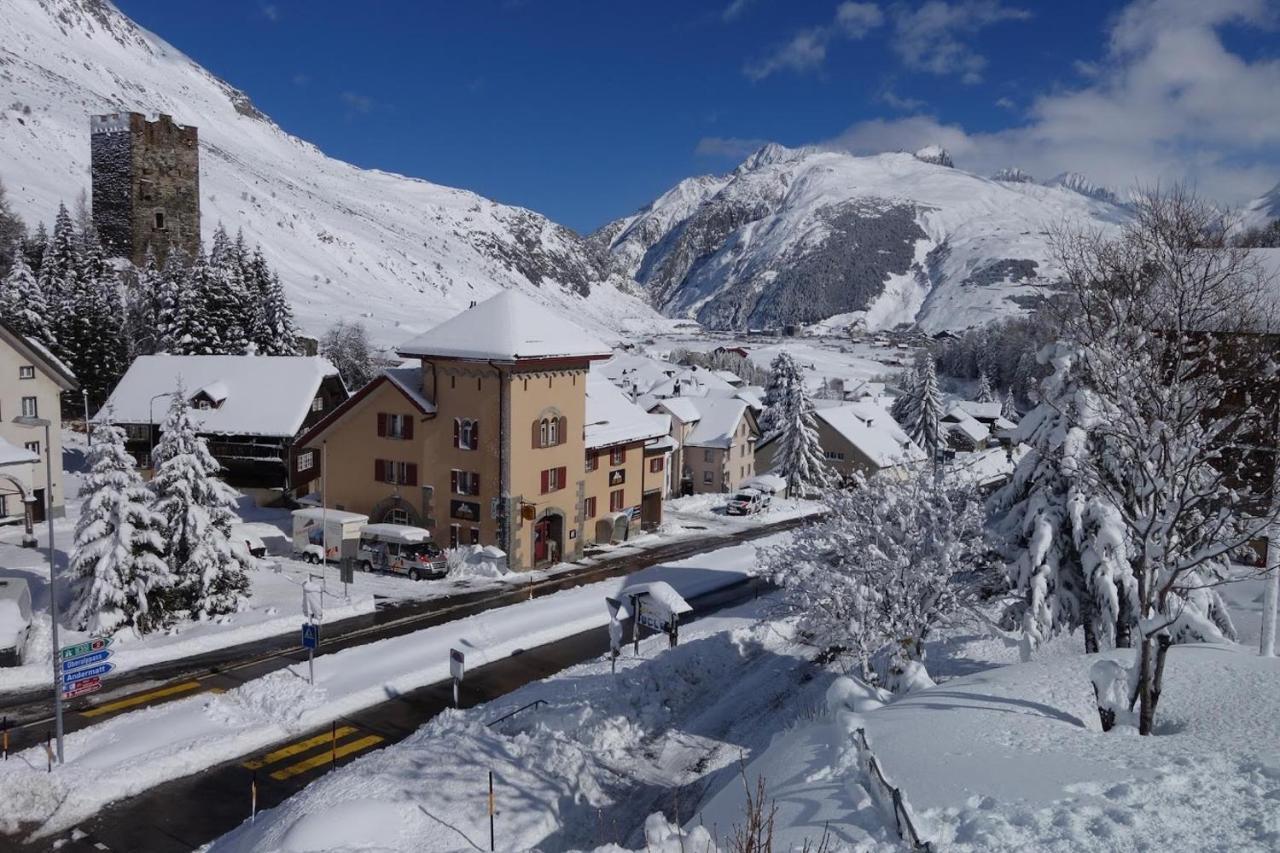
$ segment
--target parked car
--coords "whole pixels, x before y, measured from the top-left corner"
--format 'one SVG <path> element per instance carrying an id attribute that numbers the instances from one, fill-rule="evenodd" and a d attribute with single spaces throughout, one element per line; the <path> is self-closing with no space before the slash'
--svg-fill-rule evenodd
<path id="1" fill-rule="evenodd" d="M 356 555 L 360 527 L 368 521 L 368 515 L 316 507 L 309 507 L 293 511 L 292 548 L 294 557 L 315 564 L 327 561 L 336 561 Z"/>
<path id="2" fill-rule="evenodd" d="M 757 513 L 768 507 L 771 502 L 770 496 L 760 491 L 753 489 L 742 489 L 732 496 L 726 504 L 726 510 L 728 515 L 744 515 Z"/>
<path id="3" fill-rule="evenodd" d="M 0 666 L 18 666 L 22 664 L 24 652 L 32 620 L 32 609 L 31 596 L 26 580 L 22 578 L 2 578 L 0 582 Z"/>
<path id="4" fill-rule="evenodd" d="M 406 525 L 380 523 L 361 526 L 357 557 L 358 565 L 365 571 L 382 571 L 405 575 L 414 581 L 426 578 L 443 578 L 448 572 L 447 559 L 442 549 L 432 540 L 430 530 Z"/>

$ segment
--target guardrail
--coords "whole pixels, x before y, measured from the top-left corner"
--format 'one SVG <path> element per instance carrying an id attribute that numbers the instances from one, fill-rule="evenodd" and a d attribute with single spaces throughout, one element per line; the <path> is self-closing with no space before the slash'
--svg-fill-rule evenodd
<path id="1" fill-rule="evenodd" d="M 923 853 L 934 853 L 934 848 L 930 842 L 921 839 L 906 805 L 901 789 L 891 784 L 883 772 L 867 741 L 865 730 L 859 727 L 855 732 L 855 741 L 858 751 L 860 763 L 876 789 L 870 792 L 881 806 L 892 812 L 895 820 L 898 835 L 914 850 Z"/>
<path id="2" fill-rule="evenodd" d="M 486 723 L 486 727 L 492 727 L 497 724 L 511 718 L 528 709 L 547 704 L 545 700 L 539 699 L 514 710 L 496 719 Z"/>

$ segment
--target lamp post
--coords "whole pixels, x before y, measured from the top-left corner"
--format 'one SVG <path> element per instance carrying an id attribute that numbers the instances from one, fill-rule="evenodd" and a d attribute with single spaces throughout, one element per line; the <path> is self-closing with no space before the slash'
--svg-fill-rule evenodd
<path id="1" fill-rule="evenodd" d="M 92 429 L 89 414 L 89 398 L 87 389 L 82 389 L 82 394 L 84 414 L 85 427 L 88 445 L 92 446 Z"/>
<path id="2" fill-rule="evenodd" d="M 48 528 L 48 558 L 50 570 L 49 590 L 52 631 L 52 659 L 54 682 L 55 718 L 57 753 L 58 764 L 62 764 L 64 760 L 64 739 L 62 689 L 59 654 L 59 617 L 56 576 L 53 513 L 53 477 L 51 439 L 51 420 L 32 416 L 22 416 L 14 419 L 13 423 L 30 428 L 43 428 L 45 439 L 44 445 L 46 468 L 45 496 L 46 500 L 45 522 Z"/>

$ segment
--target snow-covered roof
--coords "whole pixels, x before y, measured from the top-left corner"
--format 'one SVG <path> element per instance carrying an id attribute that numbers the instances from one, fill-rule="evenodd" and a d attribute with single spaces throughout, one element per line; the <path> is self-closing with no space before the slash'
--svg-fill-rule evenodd
<path id="1" fill-rule="evenodd" d="M 728 397 L 700 397 L 689 398 L 699 412 L 700 418 L 695 428 L 685 442 L 687 446 L 724 448 L 730 446 L 734 434 L 747 410 L 747 404 L 739 399 Z"/>
<path id="2" fill-rule="evenodd" d="M 670 427 L 668 416 L 647 413 L 633 402 L 603 374 L 593 368 L 588 373 L 586 392 L 586 425 L 584 431 L 585 447 L 598 448 L 661 437 L 668 434 Z"/>
<path id="3" fill-rule="evenodd" d="M 697 422 L 701 418 L 701 414 L 691 398 L 683 397 L 675 397 L 657 401 L 650 411 L 654 408 L 660 408 L 685 424 Z"/>
<path id="4" fill-rule="evenodd" d="M 34 339 L 21 334 L 0 320 L 0 337 L 33 361 L 34 365 L 65 389 L 70 390 L 77 388 L 78 383 L 70 368 L 42 344 Z"/>
<path id="5" fill-rule="evenodd" d="M 695 367 L 687 367 L 647 389 L 647 394 L 659 398 L 665 398 L 677 396 L 705 396 L 711 394 L 718 394 L 724 396 L 732 396 L 739 389 L 712 371 Z"/>
<path id="6" fill-rule="evenodd" d="M 181 384 L 191 400 L 202 392 L 221 403 L 214 408 L 192 410 L 191 416 L 199 432 L 206 434 L 294 437 L 301 428 L 324 378 L 338 375 L 336 369 L 327 359 L 311 356 L 198 356 L 152 355 L 135 359 L 93 421 L 137 424 L 160 423 L 166 414 L 172 392 Z"/>
<path id="7" fill-rule="evenodd" d="M 384 371 L 389 381 L 393 384 L 425 413 L 433 413 L 437 410 L 435 404 L 422 393 L 422 371 L 420 367 L 415 365 L 390 368 Z"/>
<path id="8" fill-rule="evenodd" d="M 957 408 L 974 418 L 983 421 L 993 421 L 1001 416 L 1002 404 L 998 402 L 983 403 L 969 400 L 962 400 L 957 402 L 953 408 Z"/>
<path id="9" fill-rule="evenodd" d="M 714 370 L 714 375 L 735 387 L 740 387 L 744 384 L 744 380 L 737 374 L 728 370 Z"/>
<path id="10" fill-rule="evenodd" d="M 991 435 L 988 427 L 970 415 L 962 409 L 956 408 L 947 413 L 948 421 L 942 425 L 949 431 L 959 431 L 976 443 L 984 441 Z"/>
<path id="11" fill-rule="evenodd" d="M 596 359 L 609 357 L 611 349 L 568 319 L 514 290 L 507 290 L 473 306 L 398 347 L 397 352 L 402 356 L 452 358 L 474 360 L 516 361 L 520 360 L 575 357 Z"/>
<path id="12" fill-rule="evenodd" d="M 926 459 L 923 450 L 913 442 L 887 411 L 873 403 L 857 402 L 849 404 L 818 409 L 815 415 L 873 462 L 878 468 L 885 468 Z"/>
<path id="13" fill-rule="evenodd" d="M 13 444 L 0 437 L 0 466 L 23 464 L 38 462 L 41 458 L 31 451 Z"/>
<path id="14" fill-rule="evenodd" d="M 620 591 L 619 596 L 624 597 L 632 595 L 647 594 L 650 601 L 658 604 L 666 609 L 669 613 L 678 614 L 689 612 L 693 609 L 684 598 L 668 583 L 664 581 L 653 581 L 655 582 L 629 584 Z"/>

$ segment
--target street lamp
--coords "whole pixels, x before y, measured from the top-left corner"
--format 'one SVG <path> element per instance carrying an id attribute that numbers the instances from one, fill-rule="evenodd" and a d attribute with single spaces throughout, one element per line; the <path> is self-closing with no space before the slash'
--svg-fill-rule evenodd
<path id="1" fill-rule="evenodd" d="M 12 419 L 14 424 L 30 428 L 44 428 L 45 444 L 46 477 L 45 494 L 46 502 L 45 521 L 48 528 L 48 558 L 50 569 L 49 591 L 52 634 L 54 688 L 57 752 L 58 763 L 62 764 L 64 760 L 64 739 L 62 691 L 59 654 L 59 619 L 56 574 L 53 514 L 53 479 L 51 433 L 52 421 L 34 416 L 23 416 Z"/>

